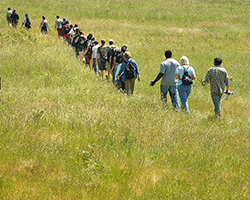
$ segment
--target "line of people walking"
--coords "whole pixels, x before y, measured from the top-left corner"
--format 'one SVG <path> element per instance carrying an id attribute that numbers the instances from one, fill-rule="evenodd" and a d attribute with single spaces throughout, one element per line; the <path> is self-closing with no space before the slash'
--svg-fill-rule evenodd
<path id="1" fill-rule="evenodd" d="M 84 32 L 79 28 L 78 24 L 72 25 L 65 17 L 61 20 L 60 16 L 56 16 L 55 29 L 59 38 L 63 38 L 72 48 L 75 52 L 77 58 L 81 61 L 92 71 L 97 75 L 99 74 L 102 78 L 106 78 L 107 80 L 111 80 L 116 88 L 120 91 L 127 93 L 128 95 L 132 95 L 134 91 L 135 82 L 136 78 L 140 82 L 140 75 L 137 63 L 132 57 L 131 53 L 128 51 L 127 46 L 124 45 L 120 48 L 117 47 L 113 39 L 110 39 L 107 46 L 105 39 L 101 39 L 100 44 L 91 32 L 86 37 Z"/>
<path id="2" fill-rule="evenodd" d="M 120 49 L 114 44 L 114 40 L 110 38 L 108 46 L 104 38 L 99 43 L 91 32 L 86 37 L 84 32 L 79 28 L 78 24 L 72 25 L 66 18 L 60 19 L 60 16 L 56 16 L 55 27 L 58 38 L 63 38 L 72 48 L 75 52 L 77 58 L 85 64 L 90 70 L 95 72 L 95 74 L 112 81 L 114 85 L 118 90 L 131 95 L 133 94 L 136 79 L 140 81 L 140 75 L 137 63 L 132 57 L 131 53 L 128 51 L 127 46 L 123 45 Z M 160 92 L 161 90 L 161 100 L 167 104 L 167 94 L 169 93 L 174 109 L 180 112 L 180 108 L 187 113 L 190 114 L 188 103 L 188 98 L 192 90 L 193 81 L 196 79 L 195 71 L 193 67 L 189 65 L 189 59 L 185 56 L 180 58 L 181 66 L 172 56 L 172 52 L 168 49 L 165 53 L 166 58 L 160 65 L 160 69 L 159 73 L 153 81 L 151 81 L 150 86 L 154 86 L 161 78 Z M 210 83 L 211 96 L 213 101 L 215 116 L 220 118 L 220 103 L 222 94 L 229 93 L 229 81 L 227 71 L 221 66 L 222 62 L 222 59 L 218 57 L 214 59 L 214 67 L 210 68 L 207 72 L 204 82 Z M 13 12 L 9 7 L 6 17 L 9 26 L 17 27 L 19 17 L 14 8 Z M 51 30 L 45 16 L 42 16 L 42 20 L 39 27 L 42 33 L 47 35 L 48 29 Z M 27 29 L 31 28 L 31 20 L 26 13 L 22 25 Z M 179 97 L 181 102 L 181 108 L 179 104 Z M 226 92 L 224 90 L 226 85 Z"/>

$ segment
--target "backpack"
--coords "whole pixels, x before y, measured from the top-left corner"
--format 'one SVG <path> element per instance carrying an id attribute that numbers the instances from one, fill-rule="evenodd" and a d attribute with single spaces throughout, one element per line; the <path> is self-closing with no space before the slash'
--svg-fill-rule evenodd
<path id="1" fill-rule="evenodd" d="M 27 28 L 31 28 L 31 23 L 29 18 L 27 16 L 25 26 Z"/>
<path id="2" fill-rule="evenodd" d="M 183 76 L 181 80 L 182 80 L 182 84 L 185 85 L 189 85 L 193 84 L 192 78 L 191 77 L 188 73 L 188 68 L 189 68 L 188 66 L 186 70 L 183 66 L 184 70 L 184 72 Z"/>
<path id="3" fill-rule="evenodd" d="M 62 20 L 58 19 L 57 22 L 57 28 L 60 28 L 61 30 L 62 26 Z"/>
<path id="4" fill-rule="evenodd" d="M 124 75 L 125 73 L 126 79 L 131 79 L 135 78 L 135 72 L 134 68 L 132 64 L 132 60 L 131 60 L 128 62 L 125 61 L 126 65 Z"/>
<path id="5" fill-rule="evenodd" d="M 78 41 L 79 46 L 82 47 L 84 46 L 84 42 L 85 42 L 84 38 L 80 36 L 79 40 Z"/>
<path id="6" fill-rule="evenodd" d="M 98 53 L 100 54 L 101 63 L 106 64 L 107 59 L 106 58 L 104 55 L 105 55 L 105 52 L 106 46 L 99 46 L 97 52 Z"/>
<path id="7" fill-rule="evenodd" d="M 87 48 L 90 41 L 91 40 L 86 39 L 84 42 L 83 47 L 84 52 Z"/>
<path id="8" fill-rule="evenodd" d="M 66 34 L 68 34 L 70 32 L 70 28 L 68 24 L 66 25 L 65 25 L 63 33 Z"/>
<path id="9" fill-rule="evenodd" d="M 47 28 L 47 24 L 44 20 L 43 26 L 42 24 L 42 29 L 46 29 Z"/>
<path id="10" fill-rule="evenodd" d="M 114 57 L 115 53 L 115 50 L 116 46 L 111 46 L 108 48 L 110 48 L 107 55 L 107 59 L 108 63 L 111 56 Z"/>
<path id="11" fill-rule="evenodd" d="M 95 44 L 91 41 L 90 40 L 89 48 L 87 53 L 90 54 L 92 54 L 92 49 L 94 45 Z"/>

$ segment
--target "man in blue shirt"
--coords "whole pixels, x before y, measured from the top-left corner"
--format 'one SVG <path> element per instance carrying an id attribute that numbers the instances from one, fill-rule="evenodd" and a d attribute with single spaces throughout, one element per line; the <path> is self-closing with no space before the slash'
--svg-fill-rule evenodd
<path id="1" fill-rule="evenodd" d="M 160 71 L 154 81 L 151 81 L 151 86 L 154 86 L 156 82 L 160 80 L 161 78 L 161 100 L 167 103 L 167 93 L 169 92 L 171 99 L 173 107 L 179 111 L 179 100 L 177 90 L 177 81 L 179 81 L 175 79 L 175 72 L 177 67 L 181 65 L 177 61 L 172 58 L 172 52 L 169 50 L 168 49 L 165 53 L 166 60 L 161 63 L 160 67 Z"/>

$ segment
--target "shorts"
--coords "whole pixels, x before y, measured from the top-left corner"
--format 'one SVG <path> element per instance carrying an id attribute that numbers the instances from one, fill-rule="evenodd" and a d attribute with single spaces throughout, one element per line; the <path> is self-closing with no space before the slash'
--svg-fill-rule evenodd
<path id="1" fill-rule="evenodd" d="M 98 69 L 102 71 L 106 70 L 106 63 L 101 62 L 99 58 L 98 61 Z"/>

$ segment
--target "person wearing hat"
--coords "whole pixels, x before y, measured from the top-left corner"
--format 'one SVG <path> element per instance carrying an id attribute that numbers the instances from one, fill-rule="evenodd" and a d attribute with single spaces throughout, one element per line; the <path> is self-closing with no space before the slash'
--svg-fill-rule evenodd
<path id="1" fill-rule="evenodd" d="M 188 97 L 191 92 L 192 88 L 193 81 L 191 81 L 196 79 L 195 72 L 193 68 L 194 67 L 189 66 L 189 59 L 185 56 L 184 56 L 180 59 L 181 63 L 181 66 L 177 67 L 175 74 L 175 78 L 178 80 L 177 87 L 178 85 L 178 90 L 181 101 L 182 106 L 180 107 L 184 110 L 189 114 L 190 112 L 188 106 Z M 185 70 L 188 75 L 190 79 L 190 83 L 186 83 L 181 79 L 185 78 L 184 75 Z"/>
<path id="2" fill-rule="evenodd" d="M 222 62 L 222 59 L 218 57 L 214 59 L 214 67 L 210 68 L 207 72 L 207 73 L 205 77 L 205 82 L 210 84 L 211 97 L 214 105 L 214 108 L 215 116 L 220 118 L 221 114 L 220 109 L 220 103 L 222 95 L 224 92 L 225 87 L 226 85 L 226 90 L 225 92 L 228 93 L 229 91 L 229 84 L 230 86 L 228 75 L 226 69 L 221 66 Z"/>
<path id="3" fill-rule="evenodd" d="M 27 29 L 30 29 L 31 27 L 31 21 L 29 17 L 28 18 L 28 14 L 25 14 L 25 18 L 24 18 L 21 26 L 22 26 Z"/>
<path id="4" fill-rule="evenodd" d="M 180 66 L 180 64 L 176 60 L 172 58 L 172 51 L 168 50 L 166 52 L 165 50 L 165 55 L 166 59 L 162 62 L 160 66 L 160 70 L 154 81 L 151 81 L 150 86 L 154 86 L 156 82 L 160 80 L 161 78 L 161 83 L 160 87 L 161 93 L 161 100 L 166 103 L 167 103 L 167 95 L 169 92 L 169 96 L 170 95 L 173 107 L 178 111 L 179 111 L 179 99 L 177 89 L 177 79 L 175 79 L 175 72 L 178 66 Z"/>

